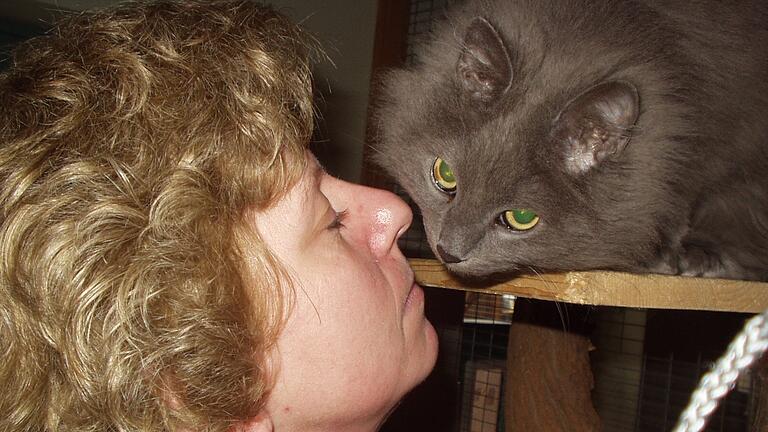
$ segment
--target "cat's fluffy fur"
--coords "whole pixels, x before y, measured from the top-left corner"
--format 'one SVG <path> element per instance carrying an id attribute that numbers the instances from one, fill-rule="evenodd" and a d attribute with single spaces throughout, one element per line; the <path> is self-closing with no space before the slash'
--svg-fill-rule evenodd
<path id="1" fill-rule="evenodd" d="M 430 244 L 453 272 L 476 276 L 524 270 L 610 269 L 768 280 L 768 49 L 768 3 L 761 1 L 500 0 L 471 2 L 451 12 L 419 49 L 415 66 L 390 72 L 384 79 L 378 109 L 377 161 L 403 185 L 422 211 Z M 627 83 L 623 98 L 638 110 L 613 146 L 599 153 L 584 139 L 584 132 L 606 132 L 609 121 L 591 131 L 589 109 L 607 117 L 616 106 L 614 96 L 584 96 L 596 87 L 608 83 Z M 531 231 L 514 232 L 496 223 L 499 213 L 512 208 L 533 209 L 542 219 Z M 459 187 L 452 198 L 435 189 L 430 173 L 436 156 L 445 159 L 453 168 Z"/>

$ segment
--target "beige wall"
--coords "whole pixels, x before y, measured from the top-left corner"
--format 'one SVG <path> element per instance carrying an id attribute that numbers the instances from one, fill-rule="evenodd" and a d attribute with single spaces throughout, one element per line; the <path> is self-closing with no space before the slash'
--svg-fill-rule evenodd
<path id="1" fill-rule="evenodd" d="M 291 16 L 319 38 L 333 64 L 327 62 L 318 66 L 316 70 L 316 85 L 321 95 L 318 103 L 322 116 L 318 133 L 319 140 L 314 147 L 330 172 L 349 180 L 359 180 L 364 143 L 373 45 L 376 19 L 377 0 L 274 0 L 273 4 L 285 7 L 284 11 Z"/>
<path id="2" fill-rule="evenodd" d="M 301 23 L 321 41 L 332 62 L 318 65 L 316 69 L 316 81 L 320 96 L 318 104 L 322 117 L 318 130 L 318 141 L 315 145 L 315 149 L 329 170 L 343 178 L 355 181 L 359 179 L 364 144 L 371 64 L 377 5 L 377 0 L 268 0 L 264 3 L 269 3 Z M 53 7 L 76 10 L 107 6 L 119 2 L 115 0 L 37 0 Z M 21 5 L 30 0 L 0 0 L 17 2 Z"/>

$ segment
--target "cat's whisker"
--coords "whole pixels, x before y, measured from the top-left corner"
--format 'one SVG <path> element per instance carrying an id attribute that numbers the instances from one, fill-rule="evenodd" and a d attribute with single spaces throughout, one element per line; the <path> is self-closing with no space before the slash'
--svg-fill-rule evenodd
<path id="1" fill-rule="evenodd" d="M 381 156 L 389 158 L 392 156 L 388 154 L 372 144 L 368 143 L 366 143 L 366 148 L 372 151 Z"/>
<path id="2" fill-rule="evenodd" d="M 559 318 L 560 318 L 563 331 L 567 331 L 569 326 L 570 320 L 568 314 L 567 307 L 561 304 L 561 302 L 555 301 L 555 305 L 558 311 Z M 541 272 L 534 267 L 529 265 L 526 265 L 529 271 L 540 281 L 547 285 L 549 285 L 554 288 L 556 286 L 548 281 L 542 276 Z"/>
<path id="3" fill-rule="evenodd" d="M 380 166 L 393 166 L 402 165 L 403 161 L 395 157 L 390 153 L 380 149 L 376 147 L 372 144 L 366 143 L 366 147 L 374 154 L 370 154 L 365 158 L 370 161 L 376 161 L 376 164 Z"/>
<path id="4" fill-rule="evenodd" d="M 537 279 L 541 282 L 547 285 L 552 289 L 556 288 L 556 285 L 549 281 L 545 279 L 539 270 L 538 270 L 534 267 L 530 265 L 526 265 L 526 266 L 530 272 L 534 274 Z"/>
<path id="5" fill-rule="evenodd" d="M 405 161 L 395 157 L 391 152 L 388 152 L 377 147 L 373 145 L 375 144 L 366 143 L 367 148 L 374 152 L 378 156 L 379 160 L 388 160 L 389 165 L 403 164 Z"/>
<path id="6" fill-rule="evenodd" d="M 363 144 L 364 146 L 367 142 L 363 139 L 361 139 L 355 134 L 354 134 L 347 132 L 342 132 L 339 134 L 347 138 L 351 138 L 352 141 L 358 144 Z"/>
<path id="7" fill-rule="evenodd" d="M 560 318 L 563 331 L 567 332 L 570 325 L 570 318 L 568 313 L 568 309 L 566 304 L 556 301 L 555 300 L 555 305 L 558 311 L 558 314 Z"/>

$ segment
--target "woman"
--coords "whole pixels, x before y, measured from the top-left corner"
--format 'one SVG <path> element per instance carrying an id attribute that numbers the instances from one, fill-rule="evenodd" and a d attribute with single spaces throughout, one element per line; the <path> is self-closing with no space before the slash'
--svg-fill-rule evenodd
<path id="1" fill-rule="evenodd" d="M 0 386 L 0 430 L 222 430 L 277 431 L 375 431 L 399 399 L 428 374 L 436 358 L 436 336 L 423 314 L 423 296 L 395 242 L 410 223 L 410 210 L 392 194 L 346 183 L 328 176 L 306 150 L 313 123 L 310 66 L 315 44 L 298 28 L 271 9 L 246 2 L 196 1 L 127 4 L 116 9 L 70 18 L 45 37 L 31 41 L 17 51 L 13 66 L 0 77 L 0 233 L 3 248 L 0 263 Z"/>

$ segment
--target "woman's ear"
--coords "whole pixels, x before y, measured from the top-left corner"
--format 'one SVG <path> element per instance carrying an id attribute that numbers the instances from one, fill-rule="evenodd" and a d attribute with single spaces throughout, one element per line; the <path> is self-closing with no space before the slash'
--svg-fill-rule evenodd
<path id="1" fill-rule="evenodd" d="M 227 432 L 274 432 L 273 422 L 270 415 L 264 408 L 254 417 L 246 421 L 236 423 L 229 427 Z M 161 391 L 161 398 L 163 403 L 171 410 L 181 410 L 183 406 L 177 396 L 167 388 Z M 192 432 L 191 429 L 182 428 L 180 429 L 173 429 L 179 432 Z"/>
<path id="2" fill-rule="evenodd" d="M 271 417 L 266 410 L 262 410 L 257 416 L 247 421 L 239 423 L 231 427 L 228 432 L 273 432 L 274 429 Z"/>

